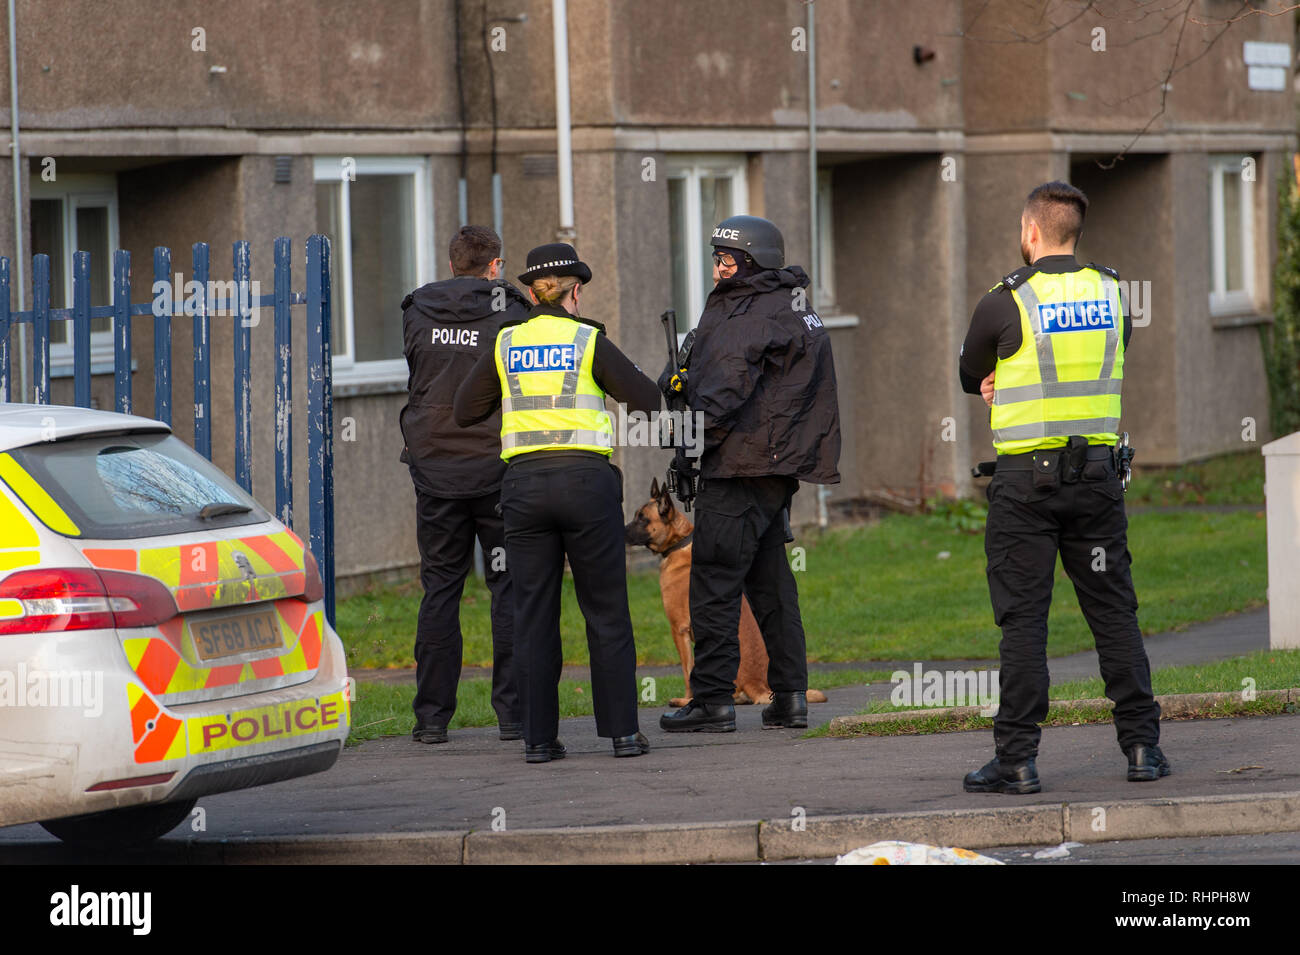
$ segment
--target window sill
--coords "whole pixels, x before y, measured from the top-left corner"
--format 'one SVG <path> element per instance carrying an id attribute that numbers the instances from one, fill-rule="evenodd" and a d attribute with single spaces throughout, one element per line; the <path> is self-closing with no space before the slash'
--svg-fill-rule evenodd
<path id="1" fill-rule="evenodd" d="M 111 353 L 105 358 L 101 358 L 92 354 L 91 367 L 91 376 L 110 376 L 115 374 L 115 362 Z M 50 366 L 50 379 L 67 379 L 76 377 L 74 365 L 71 361 L 57 361 L 52 360 Z M 138 362 L 132 360 L 131 365 L 132 374 L 138 369 Z"/>
<path id="2" fill-rule="evenodd" d="M 822 319 L 823 326 L 830 329 L 859 327 L 860 322 L 859 316 L 855 315 L 840 313 L 818 315 Z"/>
<path id="3" fill-rule="evenodd" d="M 399 360 L 369 363 L 333 368 L 332 391 L 334 396 L 339 398 L 406 393 L 409 371 L 403 358 Z"/>
<path id="4" fill-rule="evenodd" d="M 1212 315 L 1211 325 L 1214 330 L 1221 330 L 1274 324 L 1273 315 L 1262 314 L 1251 311 L 1232 314 Z"/>

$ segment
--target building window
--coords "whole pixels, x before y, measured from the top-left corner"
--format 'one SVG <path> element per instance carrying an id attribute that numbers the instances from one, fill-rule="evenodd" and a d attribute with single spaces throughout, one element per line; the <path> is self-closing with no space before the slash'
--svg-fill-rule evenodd
<path id="1" fill-rule="evenodd" d="M 679 333 L 684 333 L 697 324 L 709 292 L 713 287 L 710 237 L 716 224 L 730 216 L 744 213 L 748 207 L 744 158 L 736 156 L 710 157 L 670 157 L 668 164 L 669 219 L 672 256 L 673 306 L 676 311 Z"/>
<path id="2" fill-rule="evenodd" d="M 1209 157 L 1210 214 L 1210 309 L 1213 314 L 1254 311 L 1254 182 L 1243 177 L 1243 155 Z"/>
<path id="3" fill-rule="evenodd" d="M 818 172 L 817 205 L 818 247 L 818 268 L 820 279 L 814 292 L 814 303 L 817 310 L 826 314 L 833 314 L 836 310 L 835 272 L 832 211 L 832 169 L 822 167 Z"/>
<path id="4" fill-rule="evenodd" d="M 90 252 L 90 303 L 92 307 L 112 305 L 113 250 L 118 247 L 118 214 L 115 176 L 110 175 L 60 174 L 55 182 L 46 182 L 36 178 L 30 182 L 30 215 L 32 254 L 47 254 L 50 258 L 50 308 L 71 308 L 73 304 L 73 256 L 76 251 Z M 53 373 L 69 373 L 73 354 L 71 322 L 52 321 L 50 325 L 51 363 Z M 91 319 L 92 364 L 112 359 L 113 347 L 111 318 Z"/>
<path id="5" fill-rule="evenodd" d="M 332 238 L 332 350 L 335 376 L 341 381 L 404 379 L 408 370 L 404 361 L 401 302 L 407 293 L 432 279 L 434 272 L 430 252 L 431 200 L 427 160 L 419 157 L 316 157 L 315 164 L 317 230 Z"/>

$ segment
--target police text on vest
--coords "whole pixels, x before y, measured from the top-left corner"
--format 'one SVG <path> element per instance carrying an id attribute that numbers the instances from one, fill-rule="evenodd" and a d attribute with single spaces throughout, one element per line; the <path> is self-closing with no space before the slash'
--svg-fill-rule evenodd
<path id="1" fill-rule="evenodd" d="M 512 374 L 534 372 L 576 371 L 577 348 L 572 344 L 556 345 L 512 346 L 507 351 L 507 372 Z"/>
<path id="2" fill-rule="evenodd" d="M 1086 331 L 1115 328 L 1115 317 L 1111 302 L 1102 300 L 1093 300 L 1038 305 L 1038 313 L 1043 333 Z"/>
<path id="3" fill-rule="evenodd" d="M 431 335 L 431 345 L 458 345 L 477 346 L 479 329 L 453 329 L 441 327 L 433 327 Z"/>

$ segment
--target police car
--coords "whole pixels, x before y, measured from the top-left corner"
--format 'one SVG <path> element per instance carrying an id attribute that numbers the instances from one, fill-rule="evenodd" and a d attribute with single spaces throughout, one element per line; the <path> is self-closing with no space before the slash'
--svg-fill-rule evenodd
<path id="1" fill-rule="evenodd" d="M 198 797 L 323 771 L 333 765 L 348 732 L 350 711 L 343 646 L 324 618 L 323 587 L 316 563 L 300 539 L 160 422 L 139 417 L 74 408 L 3 403 L 0 407 L 0 825 L 37 822 L 64 841 L 108 847 L 143 843 L 162 835 L 189 817 Z"/>

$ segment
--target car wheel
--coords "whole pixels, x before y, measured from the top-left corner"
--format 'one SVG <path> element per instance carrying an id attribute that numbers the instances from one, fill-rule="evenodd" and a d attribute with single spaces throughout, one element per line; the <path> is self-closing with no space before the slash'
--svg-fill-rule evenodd
<path id="1" fill-rule="evenodd" d="M 197 801 L 193 799 L 184 801 L 151 804 L 41 822 L 44 829 L 66 843 L 84 848 L 101 849 L 118 849 L 145 845 L 159 838 L 188 818 Z"/>

